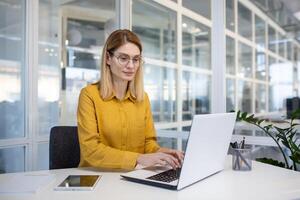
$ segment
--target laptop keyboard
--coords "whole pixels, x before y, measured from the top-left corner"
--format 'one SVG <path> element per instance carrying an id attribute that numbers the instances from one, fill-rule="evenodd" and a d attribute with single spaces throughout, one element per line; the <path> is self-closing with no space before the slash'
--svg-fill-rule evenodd
<path id="1" fill-rule="evenodd" d="M 162 172 L 158 174 L 148 177 L 147 179 L 159 181 L 170 183 L 171 182 L 178 179 L 180 174 L 181 168 L 176 168 L 178 169 L 171 169 L 167 171 Z"/>

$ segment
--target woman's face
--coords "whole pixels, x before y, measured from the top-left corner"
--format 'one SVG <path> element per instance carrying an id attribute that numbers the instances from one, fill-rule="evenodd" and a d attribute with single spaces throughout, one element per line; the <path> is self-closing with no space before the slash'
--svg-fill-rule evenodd
<path id="1" fill-rule="evenodd" d="M 130 81 L 134 79 L 136 72 L 138 69 L 140 65 L 141 59 L 140 51 L 138 47 L 135 44 L 131 43 L 126 43 L 113 52 L 113 55 L 108 54 L 107 59 L 107 63 L 109 66 L 112 73 L 113 80 L 115 81 L 119 80 L 124 81 Z"/>

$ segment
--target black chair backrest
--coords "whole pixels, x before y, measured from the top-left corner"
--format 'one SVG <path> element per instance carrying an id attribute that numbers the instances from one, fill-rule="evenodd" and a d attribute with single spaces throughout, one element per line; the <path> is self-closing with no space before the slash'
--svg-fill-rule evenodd
<path id="1" fill-rule="evenodd" d="M 70 168 L 78 167 L 80 160 L 80 149 L 78 137 L 77 127 L 71 126 L 55 126 L 57 127 L 52 127 L 50 132 L 49 151 L 49 169 L 53 169 Z"/>

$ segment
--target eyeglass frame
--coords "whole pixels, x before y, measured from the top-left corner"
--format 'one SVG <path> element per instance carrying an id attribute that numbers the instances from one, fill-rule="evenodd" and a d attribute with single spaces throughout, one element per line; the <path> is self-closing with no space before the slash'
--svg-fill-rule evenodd
<path id="1" fill-rule="evenodd" d="M 144 62 L 143 58 L 140 54 L 138 57 L 139 57 L 139 63 L 137 66 L 134 62 L 134 56 L 132 59 L 128 54 L 120 53 L 123 55 L 118 55 L 118 56 L 113 53 L 115 52 L 111 52 L 109 51 L 107 52 L 111 55 L 110 56 L 116 57 L 119 64 L 124 67 L 128 65 L 131 60 L 132 62 L 132 64 L 136 67 L 137 67 L 141 66 Z M 126 56 L 128 60 L 128 61 L 125 62 L 127 63 L 122 64 L 121 60 L 120 62 L 120 57 L 122 56 Z"/>

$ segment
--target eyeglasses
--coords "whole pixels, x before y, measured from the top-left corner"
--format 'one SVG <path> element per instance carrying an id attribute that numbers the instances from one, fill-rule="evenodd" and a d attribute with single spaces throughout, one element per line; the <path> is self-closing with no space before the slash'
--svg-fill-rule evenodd
<path id="1" fill-rule="evenodd" d="M 135 67 L 139 67 L 142 63 L 143 65 L 143 60 L 141 56 L 136 56 L 132 58 L 129 57 L 131 56 L 124 54 L 116 55 L 115 56 L 112 52 L 111 55 L 112 56 L 116 57 L 118 61 L 121 66 L 127 66 L 129 63 L 131 59 L 132 63 Z"/>

